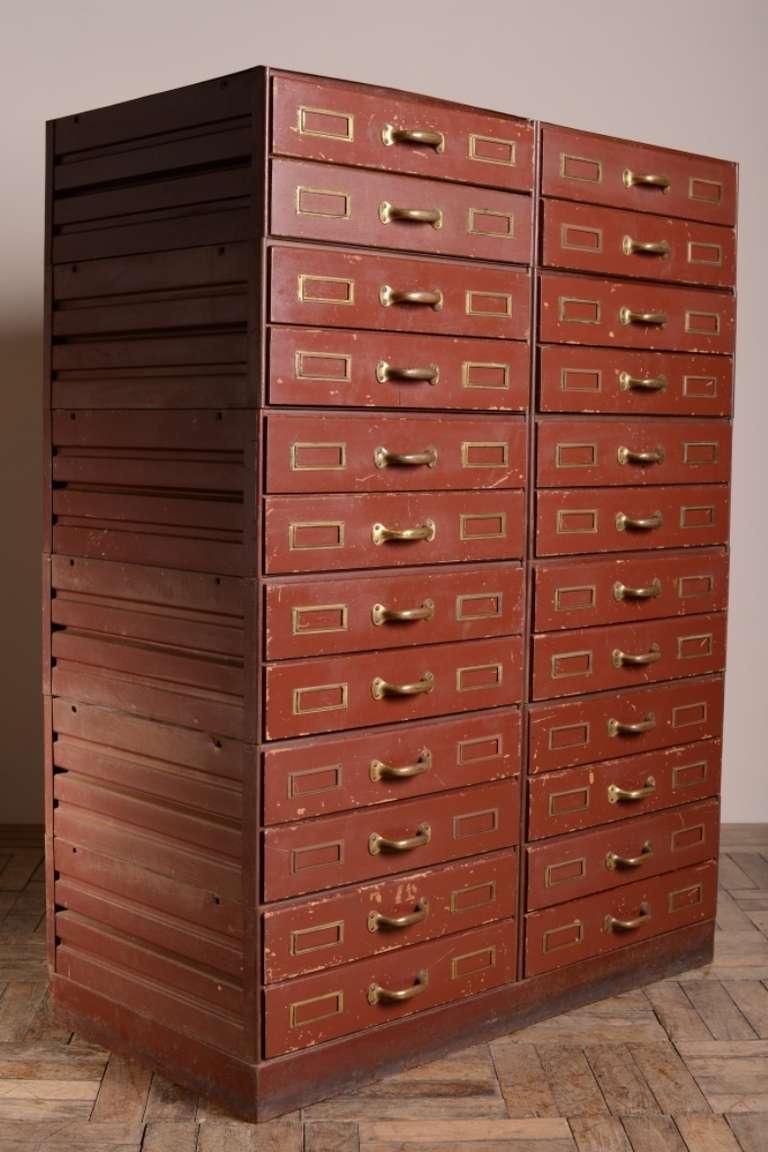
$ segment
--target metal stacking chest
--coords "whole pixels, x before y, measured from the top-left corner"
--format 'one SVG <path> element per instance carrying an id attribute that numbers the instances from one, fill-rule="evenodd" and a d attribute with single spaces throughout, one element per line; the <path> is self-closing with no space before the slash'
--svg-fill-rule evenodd
<path id="1" fill-rule="evenodd" d="M 56 1002 L 82 1033 L 137 1057 L 246 1116 L 265 1118 L 408 1064 L 709 958 L 713 934 L 724 663 L 734 299 L 735 166 L 374 87 L 260 69 L 52 122 L 47 133 L 45 691 L 49 959 Z"/>

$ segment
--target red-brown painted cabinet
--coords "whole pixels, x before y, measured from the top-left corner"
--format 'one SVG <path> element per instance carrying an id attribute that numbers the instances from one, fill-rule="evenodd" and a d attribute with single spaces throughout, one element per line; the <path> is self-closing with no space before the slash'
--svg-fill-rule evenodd
<path id="1" fill-rule="evenodd" d="M 84 1034 L 145 1059 L 246 1116 L 266 1118 L 408 1063 L 550 1012 L 708 956 L 713 925 L 725 642 L 735 257 L 735 166 L 401 92 L 261 68 L 50 123 L 48 136 L 47 233 L 45 663 L 49 957 L 56 1001 Z"/>

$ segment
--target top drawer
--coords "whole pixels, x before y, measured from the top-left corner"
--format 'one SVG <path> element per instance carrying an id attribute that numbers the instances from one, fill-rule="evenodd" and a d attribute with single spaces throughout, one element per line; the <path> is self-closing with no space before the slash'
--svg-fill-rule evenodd
<path id="1" fill-rule="evenodd" d="M 278 75 L 273 78 L 272 148 L 274 153 L 503 188 L 530 191 L 532 187 L 533 126 L 527 121 L 498 116 L 467 107 L 382 89 L 320 79 Z"/>
<path id="2" fill-rule="evenodd" d="M 544 195 L 729 225 L 736 222 L 736 165 L 724 161 L 549 125 L 543 128 L 542 189 Z"/>

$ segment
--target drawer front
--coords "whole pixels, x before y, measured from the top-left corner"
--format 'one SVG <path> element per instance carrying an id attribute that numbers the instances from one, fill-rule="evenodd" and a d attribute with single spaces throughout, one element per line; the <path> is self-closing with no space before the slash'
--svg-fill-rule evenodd
<path id="1" fill-rule="evenodd" d="M 529 380 L 529 345 L 519 342 L 407 335 L 382 331 L 378 332 L 282 328 L 271 328 L 269 338 L 269 399 L 272 404 L 356 407 L 465 409 L 484 411 L 522 411 L 528 408 Z"/>
<path id="2" fill-rule="evenodd" d="M 278 154 L 504 188 L 531 190 L 533 178 L 533 127 L 531 123 L 425 97 L 409 96 L 391 90 L 364 88 L 339 82 L 277 75 L 272 80 L 272 150 Z"/>
<path id="3" fill-rule="evenodd" d="M 726 354 L 733 352 L 735 327 L 735 297 L 723 292 L 657 284 L 602 280 L 588 277 L 543 273 L 541 279 L 540 337 L 542 341 L 636 348 Z"/>
<path id="4" fill-rule="evenodd" d="M 359 492 L 522 487 L 525 478 L 526 428 L 522 418 L 488 418 L 419 414 L 304 414 L 280 412 L 267 415 L 267 492 Z"/>
<path id="5" fill-rule="evenodd" d="M 527 906 L 529 910 L 542 908 L 698 863 L 717 856 L 719 828 L 719 799 L 709 800 L 639 817 L 601 829 L 583 832 L 527 848 L 528 886 Z"/>
<path id="6" fill-rule="evenodd" d="M 537 556 L 570 555 L 589 552 L 628 551 L 670 547 L 710 546 L 726 543 L 728 539 L 729 489 L 724 484 L 702 487 L 632 488 L 564 490 L 556 489 L 540 491 L 537 496 L 537 521 L 536 528 Z"/>
<path id="7" fill-rule="evenodd" d="M 535 564 L 535 630 L 540 632 L 605 624 L 723 611 L 727 605 L 728 581 L 728 554 L 721 550 L 697 550 L 674 553 L 658 552 L 652 556 L 613 557 L 580 562 L 576 573 L 570 561 Z"/>
<path id="8" fill-rule="evenodd" d="M 522 698 L 522 639 L 518 636 L 441 645 L 306 660 L 267 665 L 266 674 L 265 736 L 269 740 L 433 716 L 516 703 Z"/>
<path id="9" fill-rule="evenodd" d="M 680 353 L 640 352 L 617 349 L 584 348 L 549 345 L 540 349 L 539 403 L 541 411 L 562 412 L 598 412 L 634 415 L 728 416 L 731 412 L 733 363 L 729 357 L 686 355 Z"/>
<path id="10" fill-rule="evenodd" d="M 735 233 L 732 229 L 691 221 L 653 216 L 643 212 L 619 211 L 566 201 L 544 201 L 543 264 L 552 267 L 615 276 L 676 281 L 709 286 L 732 287 L 735 283 Z"/>
<path id="11" fill-rule="evenodd" d="M 533 637 L 533 699 L 542 699 L 720 672 L 725 664 L 726 619 L 724 612 L 681 619 L 654 620 L 574 631 L 542 633 Z"/>
<path id="12" fill-rule="evenodd" d="M 522 491 L 429 493 L 336 496 L 274 496 L 266 499 L 265 537 L 266 545 L 265 565 L 268 573 L 303 572 L 490 560 L 506 560 L 523 556 L 524 504 Z"/>
<path id="13" fill-rule="evenodd" d="M 731 428 L 727 423 L 699 420 L 623 421 L 584 418 L 575 428 L 573 419 L 546 419 L 538 423 L 537 483 L 543 487 L 606 485 L 726 483 L 730 476 L 731 454 Z"/>
<path id="14" fill-rule="evenodd" d="M 543 130 L 542 187 L 543 194 L 560 198 L 729 225 L 736 223 L 736 164 L 723 161 L 555 126 L 544 126 Z"/>
<path id="15" fill-rule="evenodd" d="M 519 783 L 517 778 L 436 795 L 431 795 L 291 825 L 277 825 L 264 831 L 264 899 L 271 901 L 371 879 L 514 846 L 519 839 Z M 387 841 L 401 845 L 387 848 Z"/>
<path id="16" fill-rule="evenodd" d="M 529 717 L 529 772 L 537 773 L 679 745 L 721 735 L 723 715 L 723 682 L 721 676 L 705 679 L 658 685 L 552 703 L 531 706 Z"/>
<path id="17" fill-rule="evenodd" d="M 610 892 L 602 893 L 529 914 L 526 918 L 526 951 L 525 972 L 528 977 L 617 949 L 655 935 L 714 917 L 717 892 L 717 867 L 714 860 L 644 881 L 632 883 Z"/>
<path id="18" fill-rule="evenodd" d="M 320 326 L 379 329 L 522 340 L 529 338 L 529 271 L 514 268 L 345 251 L 325 248 L 287 248 L 278 246 L 271 249 L 271 318 L 273 322 Z"/>
<path id="19" fill-rule="evenodd" d="M 683 803 L 687 803 L 718 794 L 720 785 L 721 740 L 709 740 L 691 744 L 536 776 L 529 781 L 529 839 L 536 840 L 601 824 L 616 822 Z"/>
<path id="20" fill-rule="evenodd" d="M 265 994 L 266 1057 L 273 1057 L 461 999 L 513 981 L 516 973 L 516 922 L 507 920 L 453 936 L 420 944 L 267 988 Z M 416 990 L 406 999 L 391 999 L 387 992 Z"/>
<path id="21" fill-rule="evenodd" d="M 263 752 L 264 824 L 281 823 L 478 784 L 515 775 L 520 769 L 520 714 L 517 708 L 504 708 L 419 723 L 401 724 L 333 737 L 291 741 L 266 747 Z"/>
<path id="22" fill-rule="evenodd" d="M 427 576 L 422 569 L 408 572 L 364 574 L 351 579 L 329 576 L 307 580 L 286 579 L 269 581 L 266 587 L 266 655 L 268 659 L 286 659 L 362 650 L 405 647 L 415 644 L 456 641 L 517 633 L 523 629 L 523 568 L 512 563 L 432 569 Z"/>
<path id="23" fill-rule="evenodd" d="M 405 875 L 337 893 L 313 898 L 286 907 L 270 910 L 264 914 L 265 984 L 320 970 L 516 915 L 517 852 L 513 849 L 457 864 Z"/>
<path id="24" fill-rule="evenodd" d="M 482 188 L 367 172 L 350 168 L 286 160 L 272 161 L 271 234 L 285 237 L 505 262 L 530 263 L 532 231 L 532 201 L 530 196 Z"/>

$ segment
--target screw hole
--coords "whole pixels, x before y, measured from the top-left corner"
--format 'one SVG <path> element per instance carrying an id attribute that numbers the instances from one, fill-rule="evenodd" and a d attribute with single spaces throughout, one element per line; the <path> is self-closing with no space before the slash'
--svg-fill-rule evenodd
<path id="1" fill-rule="evenodd" d="M 215 415 L 215 420 L 218 421 L 222 421 L 223 419 L 223 413 L 218 411 Z"/>
<path id="2" fill-rule="evenodd" d="M 76 124 L 80 122 L 80 116 L 75 114 L 72 118 L 72 122 Z"/>
<path id="3" fill-rule="evenodd" d="M 219 85 L 221 89 L 226 89 L 228 86 L 228 80 L 225 79 L 220 81 L 220 85 Z"/>
<path id="4" fill-rule="evenodd" d="M 222 743 L 220 739 L 216 738 L 212 738 L 212 743 L 215 748 L 220 749 L 221 749 L 222 745 Z"/>
<path id="5" fill-rule="evenodd" d="M 216 905 L 220 905 L 221 903 L 221 898 L 218 896 L 214 895 L 212 898 L 214 904 Z"/>
<path id="6" fill-rule="evenodd" d="M 73 713 L 77 713 L 78 710 L 76 706 L 72 704 L 71 708 L 71 712 Z"/>
<path id="7" fill-rule="evenodd" d="M 221 585 L 221 577 L 217 576 L 215 578 L 215 583 L 217 586 Z"/>
<path id="8" fill-rule="evenodd" d="M 72 273 L 76 273 L 79 271 L 79 267 L 76 263 L 71 266 L 71 271 Z"/>
<path id="9" fill-rule="evenodd" d="M 69 416 L 70 420 L 74 421 L 77 417 L 75 412 L 70 412 Z"/>
<path id="10" fill-rule="evenodd" d="M 75 560 L 73 559 L 69 559 L 69 565 L 70 567 L 74 567 L 75 565 Z"/>
<path id="11" fill-rule="evenodd" d="M 225 255 L 227 250 L 225 246 L 220 246 L 218 249 L 218 255 L 221 256 Z"/>

